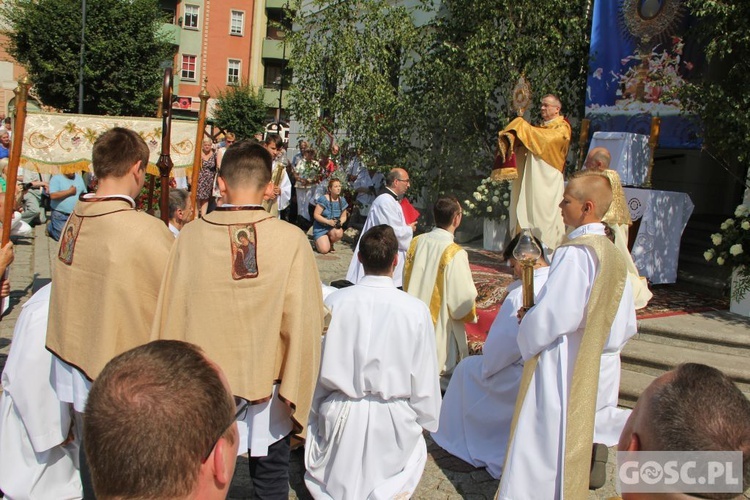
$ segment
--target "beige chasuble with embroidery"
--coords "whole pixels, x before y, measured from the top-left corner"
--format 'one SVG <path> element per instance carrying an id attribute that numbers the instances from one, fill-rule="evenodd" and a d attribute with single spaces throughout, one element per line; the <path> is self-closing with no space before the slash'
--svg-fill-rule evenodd
<path id="1" fill-rule="evenodd" d="M 107 362 L 121 353 L 148 342 L 160 284 L 170 249 L 176 239 L 161 220 L 142 212 L 136 211 L 127 198 L 85 198 L 78 202 L 62 233 L 59 251 L 53 262 L 49 320 L 46 347 L 63 361 L 77 368 L 90 380 L 94 380 Z"/>
<path id="2" fill-rule="evenodd" d="M 268 402 L 277 383 L 279 399 L 290 407 L 296 434 L 302 432 L 306 425 L 319 368 L 323 313 L 322 294 L 316 261 L 308 240 L 299 228 L 277 219 L 258 207 L 240 207 L 220 208 L 184 227 L 170 255 L 163 281 L 151 338 L 184 340 L 202 346 L 209 358 L 222 368 L 235 395 L 257 404 Z"/>

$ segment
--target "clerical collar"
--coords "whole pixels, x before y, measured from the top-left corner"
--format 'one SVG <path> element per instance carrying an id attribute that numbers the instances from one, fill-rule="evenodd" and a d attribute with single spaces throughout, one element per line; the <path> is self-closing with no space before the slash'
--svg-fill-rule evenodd
<path id="1" fill-rule="evenodd" d="M 252 204 L 240 205 L 224 204 L 213 209 L 216 211 L 232 211 L 253 210 L 265 210 L 261 205 Z"/>
<path id="2" fill-rule="evenodd" d="M 86 202 L 94 202 L 114 200 L 120 200 L 128 202 L 132 208 L 136 208 L 136 204 L 133 198 L 127 195 L 121 194 L 98 196 L 97 197 L 96 193 L 83 193 L 79 199 Z"/>
<path id="3" fill-rule="evenodd" d="M 399 201 L 399 199 L 398 195 L 389 188 L 387 187 L 385 187 L 384 192 L 384 194 L 388 194 L 392 196 L 396 201 Z"/>

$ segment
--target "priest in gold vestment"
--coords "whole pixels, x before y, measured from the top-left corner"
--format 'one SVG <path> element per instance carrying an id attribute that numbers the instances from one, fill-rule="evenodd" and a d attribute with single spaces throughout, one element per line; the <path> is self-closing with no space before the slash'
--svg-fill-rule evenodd
<path id="1" fill-rule="evenodd" d="M 552 251 L 562 242 L 564 235 L 564 226 L 559 215 L 558 205 L 562 197 L 564 185 L 563 171 L 571 137 L 571 127 L 561 114 L 561 101 L 555 96 L 550 94 L 543 97 L 541 103 L 541 116 L 544 122 L 540 127 L 533 126 L 521 117 L 514 119 L 498 134 L 498 159 L 504 162 L 508 161 L 515 151 L 517 168 L 501 168 L 493 171 L 492 177 L 496 179 L 513 179 L 510 208 L 509 227 L 511 237 L 523 228 L 530 228 L 535 236 L 541 240 L 547 250 Z"/>
<path id="2" fill-rule="evenodd" d="M 198 345 L 222 368 L 236 396 L 251 403 L 246 416 L 238 421 L 240 433 L 240 452 L 249 451 L 251 477 L 258 498 L 285 498 L 288 494 L 288 474 L 291 434 L 302 434 L 306 426 L 319 367 L 323 316 L 322 294 L 316 262 L 309 241 L 300 229 L 269 214 L 261 206 L 264 196 L 274 189 L 271 179 L 272 156 L 260 145 L 243 140 L 228 148 L 223 158 L 218 182 L 225 203 L 199 221 L 194 221 L 183 229 L 170 254 L 159 297 L 151 338 L 184 340 Z"/>
<path id="3" fill-rule="evenodd" d="M 619 175 L 615 170 L 609 169 L 611 158 L 609 151 L 602 147 L 596 147 L 589 152 L 584 163 L 584 169 L 602 172 L 609 180 L 612 188 L 613 198 L 612 204 L 602 220 L 603 223 L 610 227 L 614 235 L 614 244 L 625 258 L 628 269 L 628 278 L 633 287 L 634 301 L 636 310 L 644 308 L 653 295 L 649 290 L 646 278 L 640 276 L 628 248 L 628 237 L 629 227 L 632 222 Z"/>

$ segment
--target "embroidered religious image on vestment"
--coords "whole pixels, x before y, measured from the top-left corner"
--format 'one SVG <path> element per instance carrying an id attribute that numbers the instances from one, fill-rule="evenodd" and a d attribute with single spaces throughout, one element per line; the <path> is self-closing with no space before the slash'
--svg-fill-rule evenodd
<path id="1" fill-rule="evenodd" d="M 74 213 L 70 215 L 70 216 L 62 235 L 58 254 L 58 258 L 67 265 L 71 265 L 73 261 L 74 250 L 76 241 L 84 218 L 79 217 Z"/>
<path id="2" fill-rule="evenodd" d="M 239 224 L 228 226 L 230 240 L 232 260 L 232 278 L 235 280 L 257 277 L 258 273 L 256 250 L 256 237 L 255 226 L 252 224 Z"/>

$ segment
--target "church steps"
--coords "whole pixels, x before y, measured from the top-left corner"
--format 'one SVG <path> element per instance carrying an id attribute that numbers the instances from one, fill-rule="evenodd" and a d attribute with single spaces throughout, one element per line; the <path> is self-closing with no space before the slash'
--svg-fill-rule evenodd
<path id="1" fill-rule="evenodd" d="M 730 376 L 744 393 L 750 392 L 750 356 L 712 352 L 702 349 L 697 349 L 678 346 L 661 344 L 640 339 L 632 339 L 626 346 L 621 355 L 623 369 L 653 376 L 658 376 L 680 364 L 689 362 L 700 363 L 715 367 Z"/>
<path id="2" fill-rule="evenodd" d="M 653 320 L 639 320 L 639 333 L 635 338 L 651 342 L 727 354 L 747 356 L 750 363 L 750 321 L 726 311 L 713 311 L 705 313 L 675 316 Z"/>

